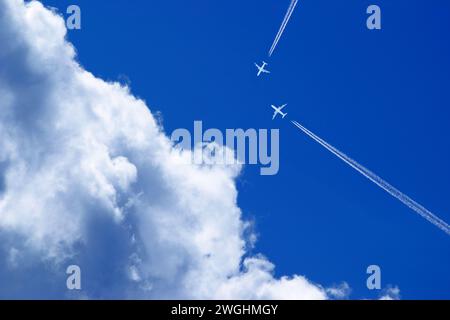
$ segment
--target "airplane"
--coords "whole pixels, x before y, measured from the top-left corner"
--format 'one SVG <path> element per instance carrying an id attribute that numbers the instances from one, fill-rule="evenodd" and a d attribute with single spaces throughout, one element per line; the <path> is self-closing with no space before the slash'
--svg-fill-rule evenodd
<path id="1" fill-rule="evenodd" d="M 258 69 L 258 71 L 257 76 L 259 77 L 262 73 L 266 73 L 268 74 L 271 72 L 267 70 L 266 71 L 265 66 L 269 64 L 267 63 L 263 61 L 263 62 L 262 66 L 259 66 L 256 62 L 255 65 Z"/>
<path id="2" fill-rule="evenodd" d="M 288 105 L 286 104 L 283 105 L 277 108 L 276 106 L 272 105 L 271 106 L 275 111 L 273 115 L 272 121 L 273 120 L 274 120 L 279 113 L 281 115 L 283 119 L 287 116 L 287 113 L 283 113 L 281 110 Z"/>

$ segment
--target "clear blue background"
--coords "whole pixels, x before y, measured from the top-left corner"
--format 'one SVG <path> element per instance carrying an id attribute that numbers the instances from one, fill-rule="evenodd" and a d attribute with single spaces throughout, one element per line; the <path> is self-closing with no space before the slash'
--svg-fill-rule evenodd
<path id="1" fill-rule="evenodd" d="M 273 57 L 269 59 L 267 53 L 289 4 L 290 0 L 209 0 L 139 1 L 45 0 L 44 4 L 58 8 L 63 14 L 69 4 L 79 4 L 82 10 L 82 31 L 69 31 L 69 38 L 77 48 L 79 60 L 86 69 L 105 79 L 129 83 L 134 94 L 146 100 L 153 112 L 161 111 L 165 130 L 170 133 L 177 128 L 192 128 L 194 120 L 202 120 L 206 128 L 281 128 L 281 167 L 278 176 L 260 177 L 258 167 L 246 167 L 238 182 L 239 202 L 246 219 L 255 219 L 259 240 L 252 253 L 262 252 L 277 265 L 276 275 L 299 273 L 326 287 L 346 280 L 352 289 L 351 298 L 376 298 L 380 293 L 366 289 L 366 267 L 373 263 L 382 268 L 382 286 L 398 285 L 403 299 L 450 298 L 450 237 L 374 185 L 304 135 L 285 120 L 272 121 L 269 105 L 288 103 L 289 120 L 294 119 L 357 160 L 448 222 L 450 218 L 450 126 L 450 37 L 450 2 L 445 0 L 347 1 L 301 0 Z M 366 7 L 375 3 L 382 8 L 382 31 L 369 31 L 366 27 Z M 253 62 L 269 61 L 270 76 L 257 78 Z"/>

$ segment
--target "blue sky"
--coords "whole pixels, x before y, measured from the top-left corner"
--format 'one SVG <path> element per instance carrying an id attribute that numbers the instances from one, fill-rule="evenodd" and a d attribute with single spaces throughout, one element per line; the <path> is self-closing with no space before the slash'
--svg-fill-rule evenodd
<path id="1" fill-rule="evenodd" d="M 270 104 L 288 103 L 289 120 L 296 120 L 379 175 L 445 220 L 450 222 L 450 168 L 449 118 L 450 52 L 450 2 L 441 0 L 427 1 L 300 1 L 287 29 L 271 59 L 267 53 L 290 1 L 263 0 L 132 1 L 117 0 L 110 2 L 79 0 L 75 1 L 45 0 L 44 4 L 58 8 L 62 13 L 69 4 L 78 4 L 82 11 L 82 31 L 69 31 L 69 40 L 75 45 L 80 63 L 102 79 L 128 81 L 134 95 L 146 100 L 153 112 L 160 111 L 166 133 L 178 128 L 192 128 L 194 120 L 201 120 L 207 128 L 281 128 L 280 173 L 274 177 L 260 176 L 258 167 L 246 167 L 238 182 L 240 206 L 246 218 L 255 220 L 259 239 L 252 253 L 263 252 L 277 267 L 277 275 L 300 273 L 319 284 L 332 285 L 345 280 L 352 289 L 351 298 L 375 298 L 381 293 L 366 290 L 367 265 L 376 264 L 382 268 L 382 286 L 397 285 L 404 299 L 450 298 L 450 240 L 448 236 L 378 188 L 298 131 L 287 121 L 271 121 Z M 366 27 L 366 7 L 376 3 L 382 8 L 382 31 L 369 31 Z M 253 62 L 268 61 L 271 76 L 257 78 Z"/>

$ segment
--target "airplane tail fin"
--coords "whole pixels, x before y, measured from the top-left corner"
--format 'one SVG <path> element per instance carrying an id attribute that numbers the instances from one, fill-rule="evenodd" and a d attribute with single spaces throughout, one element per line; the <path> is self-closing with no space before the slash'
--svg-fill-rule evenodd
<path id="1" fill-rule="evenodd" d="M 287 113 L 286 113 L 282 116 L 283 120 L 287 115 Z"/>

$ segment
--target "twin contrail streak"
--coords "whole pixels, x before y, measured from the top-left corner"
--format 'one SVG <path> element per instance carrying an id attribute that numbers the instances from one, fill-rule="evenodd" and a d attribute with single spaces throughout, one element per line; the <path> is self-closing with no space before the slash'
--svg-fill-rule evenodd
<path id="1" fill-rule="evenodd" d="M 383 189 L 391 195 L 399 200 L 404 204 L 434 225 L 449 235 L 450 235 L 450 226 L 444 221 L 397 189 L 369 170 L 364 167 L 348 156 L 332 146 L 301 125 L 296 121 L 291 121 L 294 125 L 310 137 L 346 163 L 364 176 Z"/>
<path id="2" fill-rule="evenodd" d="M 270 47 L 269 56 L 271 56 L 272 55 L 284 31 L 291 17 L 298 2 L 298 0 L 291 0 L 291 3 L 285 16 L 277 35 L 276 36 L 271 48 Z"/>

